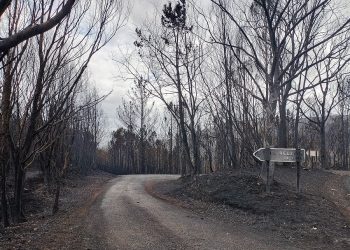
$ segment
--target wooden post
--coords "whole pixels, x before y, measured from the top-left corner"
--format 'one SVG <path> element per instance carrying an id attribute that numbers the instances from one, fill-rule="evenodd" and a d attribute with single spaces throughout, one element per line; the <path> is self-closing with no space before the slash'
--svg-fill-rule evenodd
<path id="1" fill-rule="evenodd" d="M 300 147 L 297 147 L 296 152 L 296 157 L 297 173 L 297 193 L 300 193 L 300 180 L 301 164 L 301 152 Z"/>
<path id="2" fill-rule="evenodd" d="M 270 148 L 266 148 L 264 153 L 265 153 L 266 164 L 267 170 L 267 179 L 266 192 L 269 193 L 271 192 L 271 164 L 270 160 L 271 156 L 271 152 Z"/>

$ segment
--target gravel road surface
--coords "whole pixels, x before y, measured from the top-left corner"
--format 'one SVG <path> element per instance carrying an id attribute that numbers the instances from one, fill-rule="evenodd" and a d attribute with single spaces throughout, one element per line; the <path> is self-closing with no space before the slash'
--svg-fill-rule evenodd
<path id="1" fill-rule="evenodd" d="M 293 247 L 280 240 L 250 231 L 249 228 L 242 225 L 234 225 L 222 221 L 218 221 L 211 218 L 204 218 L 192 211 L 165 202 L 153 197 L 145 191 L 145 185 L 154 182 L 178 178 L 178 176 L 164 175 L 135 175 L 133 176 L 122 176 L 115 179 L 109 183 L 106 191 L 95 203 L 90 209 L 89 215 L 86 224 L 87 229 L 90 235 L 90 245 L 86 248 L 96 249 L 216 249 L 293 249 Z"/>

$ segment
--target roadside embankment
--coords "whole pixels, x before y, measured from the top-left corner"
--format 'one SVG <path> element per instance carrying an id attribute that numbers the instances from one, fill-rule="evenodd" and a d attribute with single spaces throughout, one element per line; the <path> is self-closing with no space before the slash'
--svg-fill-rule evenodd
<path id="1" fill-rule="evenodd" d="M 324 187 L 318 186 L 319 192 L 306 192 L 299 194 L 294 191 L 295 187 L 288 183 L 274 182 L 271 195 L 266 193 L 264 181 L 255 175 L 241 175 L 232 172 L 218 173 L 198 176 L 194 179 L 184 178 L 174 181 L 159 183 L 149 190 L 153 195 L 170 202 L 199 212 L 223 220 L 246 225 L 254 230 L 275 233 L 286 239 L 301 248 L 336 249 L 342 249 L 350 247 L 350 223 L 342 213 L 336 203 L 323 191 Z M 307 178 L 316 178 L 321 173 L 307 173 Z M 279 181 L 281 178 L 283 169 L 278 171 Z M 328 175 L 328 183 L 323 183 L 330 186 L 331 180 Z M 336 180 L 338 176 L 333 176 Z M 313 190 L 317 190 L 316 186 Z"/>
<path id="2" fill-rule="evenodd" d="M 25 203 L 25 211 L 27 222 L 11 226 L 0 232 L 0 249 L 80 249 L 86 237 L 83 228 L 82 223 L 86 216 L 89 208 L 96 198 L 104 189 L 106 182 L 116 176 L 100 171 L 94 171 L 86 176 L 71 176 L 65 179 L 61 191 L 58 214 L 52 215 L 52 211 L 53 197 L 47 193 L 47 188 L 40 182 L 31 183 L 27 188 L 31 189 L 24 195 Z"/>

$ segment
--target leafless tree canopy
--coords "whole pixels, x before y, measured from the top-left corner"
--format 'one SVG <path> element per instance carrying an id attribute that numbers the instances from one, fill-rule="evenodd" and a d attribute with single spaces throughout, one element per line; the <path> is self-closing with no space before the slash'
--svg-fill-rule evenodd
<path id="1" fill-rule="evenodd" d="M 86 172 L 96 167 L 118 174 L 175 173 L 192 176 L 215 171 L 266 167 L 268 184 L 274 179 L 274 164 L 267 162 L 263 165 L 253 157 L 253 152 L 261 147 L 305 148 L 307 153 L 306 167 L 349 169 L 350 55 L 350 19 L 344 14 L 338 0 L 210 0 L 210 8 L 204 8 L 198 1 L 174 0 L 160 7 L 160 13 L 135 29 L 134 51 L 130 54 L 121 52 L 114 60 L 120 71 L 120 78 L 132 83 L 121 104 L 116 107 L 115 122 L 118 126 L 109 136 L 107 146 L 100 147 L 104 123 L 100 103 L 105 97 L 92 86 L 87 68 L 94 55 L 110 41 L 125 22 L 127 15 L 126 1 L 58 0 L 27 1 L 21 0 L 0 0 L 0 127 L 1 221 L 4 226 L 25 220 L 22 195 L 28 171 L 39 170 L 43 173 L 45 185 L 53 196 L 53 213 L 58 212 L 61 183 L 68 171 Z M 301 165 L 297 164 L 299 177 Z"/>
<path id="2" fill-rule="evenodd" d="M 68 169 L 85 172 L 96 166 L 96 152 L 101 136 L 102 114 L 98 104 L 105 98 L 98 94 L 89 81 L 87 67 L 93 56 L 114 37 L 116 33 L 124 23 L 126 16 L 126 8 L 122 1 L 77 1 L 73 0 L 63 1 L 24 1 L 20 0 L 6 1 L 1 0 L 0 4 L 1 24 L 0 57 L 1 61 L 0 110 L 0 155 L 1 177 L 1 204 L 2 222 L 4 226 L 25 220 L 22 197 L 27 171 L 41 170 L 48 189 L 54 196 L 53 213 L 58 210 L 61 181 Z"/>
<path id="3" fill-rule="evenodd" d="M 200 3 L 180 0 L 164 5 L 159 16 L 136 29 L 135 56 L 126 55 L 124 61 L 117 61 L 127 72 L 126 78 L 143 79 L 152 98 L 159 101 L 164 109 L 162 115 L 167 124 L 167 130 L 154 130 L 165 149 L 162 163 L 164 172 L 171 171 L 191 175 L 220 169 L 247 168 L 259 165 L 251 154 L 260 147 L 305 148 L 311 155 L 305 164 L 325 168 L 341 168 L 348 169 L 348 139 L 338 146 L 329 137 L 341 138 L 347 130 L 347 96 L 349 53 L 349 36 L 350 20 L 342 11 L 340 2 L 327 0 L 290 0 L 274 1 L 256 0 L 249 2 L 221 0 L 211 0 L 210 9 L 204 9 Z M 110 164 L 111 169 L 129 168 L 124 164 Z M 271 163 L 269 169 L 269 176 L 273 179 L 274 167 Z M 132 107 L 125 104 L 118 112 L 124 112 Z M 180 158 L 173 157 L 180 152 L 184 152 Z M 159 120 L 158 125 L 163 128 L 163 119 Z M 113 137 L 113 146 L 119 140 Z M 135 141 L 139 140 L 139 136 L 134 133 Z M 124 123 L 124 131 L 129 126 Z"/>

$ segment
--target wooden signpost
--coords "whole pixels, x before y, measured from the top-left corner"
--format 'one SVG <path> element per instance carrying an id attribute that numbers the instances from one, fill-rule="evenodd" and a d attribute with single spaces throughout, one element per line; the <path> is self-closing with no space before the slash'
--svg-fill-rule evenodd
<path id="1" fill-rule="evenodd" d="M 260 148 L 252 154 L 258 160 L 264 162 L 265 160 L 267 167 L 267 183 L 266 190 L 269 194 L 272 180 L 271 171 L 272 166 L 271 162 L 296 162 L 297 166 L 297 191 L 300 192 L 300 176 L 301 162 L 305 162 L 305 150 L 298 148 Z"/>

